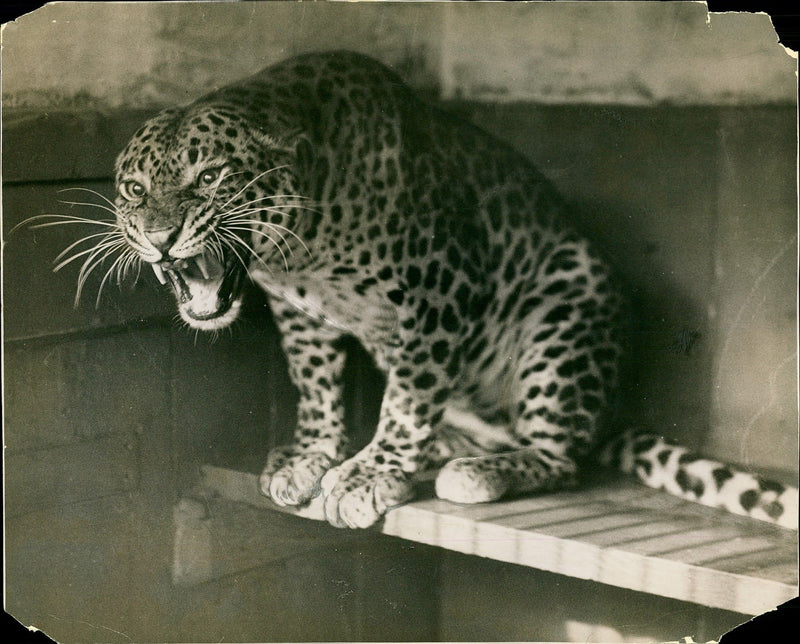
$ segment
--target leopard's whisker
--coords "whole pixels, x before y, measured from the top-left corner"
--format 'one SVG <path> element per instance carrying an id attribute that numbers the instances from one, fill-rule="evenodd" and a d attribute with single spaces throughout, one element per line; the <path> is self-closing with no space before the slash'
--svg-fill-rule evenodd
<path id="1" fill-rule="evenodd" d="M 52 271 L 57 272 L 80 257 L 91 255 L 96 252 L 100 252 L 108 248 L 115 248 L 122 247 L 125 242 L 122 238 L 118 239 L 110 239 L 95 245 L 90 248 L 80 251 L 57 263 Z"/>
<path id="2" fill-rule="evenodd" d="M 260 263 L 266 267 L 264 261 L 253 248 L 238 236 L 233 233 L 227 231 L 223 231 L 223 236 L 227 236 L 232 242 L 238 244 L 247 250 L 249 255 L 256 259 Z M 277 246 L 276 242 L 270 238 L 270 241 Z M 244 264 L 247 270 L 250 264 Z"/>
<path id="3" fill-rule="evenodd" d="M 321 213 L 318 209 L 298 203 L 287 203 L 271 205 L 261 205 L 256 208 L 251 207 L 254 205 L 267 200 L 267 198 L 259 198 L 239 205 L 227 211 L 220 216 L 223 218 L 240 215 L 244 212 L 257 211 L 265 211 L 289 216 L 295 214 L 294 212 L 286 212 L 286 210 L 295 210 L 316 213 Z"/>
<path id="4" fill-rule="evenodd" d="M 103 200 L 111 207 L 116 208 L 114 202 L 100 192 L 88 188 L 82 187 L 69 187 L 58 190 L 60 191 L 57 192 L 80 191 L 87 192 L 101 198 Z"/>
<path id="5" fill-rule="evenodd" d="M 208 237 L 205 242 L 209 249 L 220 263 L 224 263 L 225 260 L 224 255 L 224 251 L 217 236 L 212 237 Z"/>
<path id="6" fill-rule="evenodd" d="M 237 230 L 247 232 L 251 234 L 258 235 L 263 238 L 265 238 L 277 246 L 277 243 L 267 232 L 259 230 L 254 230 L 253 228 L 240 226 L 229 226 L 228 230 Z M 290 245 L 286 242 L 286 238 L 277 230 L 275 232 L 286 246 L 291 256 L 293 256 L 294 252 Z M 288 271 L 288 264 L 287 269 Z"/>
<path id="7" fill-rule="evenodd" d="M 258 213 L 272 213 L 280 215 L 284 217 L 293 217 L 299 214 L 303 214 L 307 212 L 318 213 L 319 211 L 313 208 L 299 204 L 265 205 L 262 199 L 257 199 L 220 214 L 219 219 L 224 222 L 240 216 Z"/>
<path id="8" fill-rule="evenodd" d="M 123 249 L 121 255 L 121 261 L 117 264 L 115 272 L 117 288 L 120 288 L 123 280 L 125 278 L 130 267 L 130 255 L 127 249 Z"/>
<path id="9" fill-rule="evenodd" d="M 105 242 L 95 246 L 88 255 L 79 272 L 79 280 L 85 267 L 93 262 L 102 262 L 114 252 L 124 250 L 124 241 L 114 241 L 112 242 Z M 75 255 L 68 260 L 70 261 L 75 259 L 80 255 Z M 63 261 L 62 265 L 53 270 L 57 270 L 66 265 Z M 80 254 L 85 254 L 85 252 Z"/>
<path id="10" fill-rule="evenodd" d="M 223 210 L 229 206 L 231 202 L 237 198 L 249 187 L 258 180 L 271 173 L 287 167 L 286 164 L 282 166 L 277 166 L 260 173 L 250 180 L 245 185 L 223 204 L 220 206 L 219 210 Z"/>
<path id="11" fill-rule="evenodd" d="M 47 213 L 29 217 L 15 225 L 9 232 L 9 235 L 22 227 L 27 226 L 31 229 L 37 229 L 51 227 L 61 225 L 76 224 L 99 225 L 114 228 L 118 228 L 116 221 L 94 219 L 63 214 Z M 55 219 L 49 222 L 34 224 L 31 222 L 43 220 L 41 219 Z"/>
<path id="12" fill-rule="evenodd" d="M 138 277 L 141 266 L 141 259 L 138 255 L 127 247 L 123 252 L 125 256 L 125 260 L 118 271 L 117 282 L 118 287 L 121 287 L 122 281 L 126 279 L 135 266 L 137 270 L 137 275 L 134 283 L 138 282 Z"/>
<path id="13" fill-rule="evenodd" d="M 125 259 L 124 248 L 123 252 L 118 255 L 106 271 L 99 284 L 97 296 L 95 302 L 95 308 L 99 308 L 102 292 L 104 287 L 111 275 L 118 271 L 119 264 Z M 119 278 L 118 283 L 119 285 Z"/>
<path id="14" fill-rule="evenodd" d="M 53 262 L 57 263 L 68 253 L 74 248 L 85 242 L 94 238 L 101 237 L 109 239 L 121 234 L 116 231 L 103 231 L 103 232 L 91 234 L 80 238 L 73 242 L 64 249 L 54 258 Z"/>
<path id="15" fill-rule="evenodd" d="M 246 272 L 248 269 L 248 264 L 239 253 L 234 242 L 241 241 L 234 235 L 230 235 L 230 239 L 219 231 L 213 230 L 220 247 L 225 246 L 229 248 L 234 254 Z"/>
<path id="16" fill-rule="evenodd" d="M 77 288 L 74 303 L 77 308 L 83 289 L 90 274 L 110 255 L 114 252 L 120 249 L 124 242 L 118 242 L 104 248 L 99 245 L 95 249 L 94 253 L 89 255 L 79 271 Z"/>
<path id="17" fill-rule="evenodd" d="M 136 251 L 143 254 L 149 254 L 149 249 L 146 248 L 140 243 L 131 237 L 128 236 L 123 233 L 121 236 L 125 239 L 125 242 L 129 245 Z"/>
<path id="18" fill-rule="evenodd" d="M 233 172 L 227 173 L 219 179 L 214 188 L 214 189 L 206 201 L 206 209 L 210 206 L 216 196 L 219 189 L 223 182 L 224 181 L 230 178 L 244 173 L 244 171 Z"/>
<path id="19" fill-rule="evenodd" d="M 87 256 L 79 271 L 78 276 L 78 281 L 79 287 L 81 287 L 91 271 L 113 253 L 123 249 L 122 244 L 109 244 L 105 246 L 98 245 L 94 248 L 92 253 Z"/>
<path id="20" fill-rule="evenodd" d="M 309 256 L 313 255 L 306 244 L 300 236 L 292 230 L 285 226 L 273 223 L 250 219 L 238 219 L 238 218 L 233 221 L 240 224 L 248 224 L 252 226 L 267 227 L 276 231 L 280 230 L 284 231 L 298 241 L 302 246 Z M 231 225 L 230 228 L 234 228 Z M 282 234 L 281 237 L 283 239 Z"/>
<path id="21" fill-rule="evenodd" d="M 281 193 L 277 194 L 266 194 L 234 207 L 237 208 L 248 203 L 260 201 L 267 201 L 281 199 L 289 200 L 294 199 L 302 201 L 314 201 L 310 197 L 298 194 L 288 193 Z"/>
<path id="22" fill-rule="evenodd" d="M 59 200 L 59 203 L 72 206 L 84 206 L 98 208 L 104 210 L 113 214 L 116 216 L 117 211 L 116 207 L 110 207 L 104 204 L 100 204 L 89 202 L 81 202 L 75 201 Z"/>
<path id="23" fill-rule="evenodd" d="M 234 234 L 224 230 L 223 229 L 222 234 L 227 235 L 245 248 L 257 261 L 259 263 L 266 267 L 266 263 L 264 261 L 252 247 L 239 237 Z M 283 258 L 286 269 L 288 272 L 288 261 L 279 244 L 273 239 L 271 237 L 267 237 L 269 241 L 271 241 Z M 248 268 L 246 264 L 245 268 Z"/>

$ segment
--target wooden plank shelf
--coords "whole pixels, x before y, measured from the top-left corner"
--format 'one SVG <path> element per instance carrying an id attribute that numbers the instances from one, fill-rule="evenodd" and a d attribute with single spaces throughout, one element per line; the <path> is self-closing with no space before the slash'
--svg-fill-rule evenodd
<path id="1" fill-rule="evenodd" d="M 614 478 L 597 487 L 469 506 L 455 504 L 435 498 L 430 485 L 423 483 L 421 499 L 390 511 L 376 529 L 385 534 L 464 553 L 745 614 L 758 615 L 798 595 L 797 532 L 690 503 L 625 478 Z M 323 519 L 320 499 L 302 508 L 280 508 L 258 493 L 257 474 L 205 465 L 197 493 L 290 513 L 319 521 Z"/>

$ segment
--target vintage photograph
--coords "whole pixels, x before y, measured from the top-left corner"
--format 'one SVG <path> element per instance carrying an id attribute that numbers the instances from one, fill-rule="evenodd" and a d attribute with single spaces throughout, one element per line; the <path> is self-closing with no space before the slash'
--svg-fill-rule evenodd
<path id="1" fill-rule="evenodd" d="M 797 54 L 782 44 L 767 13 L 713 12 L 699 2 L 294 2 L 54 3 L 4 24 L 2 34 L 2 256 L 5 610 L 18 624 L 60 643 L 385 641 L 708 642 L 798 596 Z"/>

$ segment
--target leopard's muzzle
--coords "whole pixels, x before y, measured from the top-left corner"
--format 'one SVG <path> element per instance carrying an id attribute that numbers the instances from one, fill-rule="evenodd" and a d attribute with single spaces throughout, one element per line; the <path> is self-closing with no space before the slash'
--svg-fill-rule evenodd
<path id="1" fill-rule="evenodd" d="M 172 259 L 151 264 L 156 276 L 162 284 L 169 283 L 175 295 L 181 317 L 192 327 L 207 330 L 215 330 L 227 326 L 237 317 L 241 303 L 242 290 L 246 273 L 241 264 L 233 257 L 220 258 L 209 251 L 186 259 Z"/>

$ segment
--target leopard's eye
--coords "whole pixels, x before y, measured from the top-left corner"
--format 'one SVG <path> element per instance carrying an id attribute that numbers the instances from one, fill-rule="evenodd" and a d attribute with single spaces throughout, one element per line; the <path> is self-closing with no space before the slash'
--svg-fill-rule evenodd
<path id="1" fill-rule="evenodd" d="M 137 181 L 131 180 L 120 183 L 119 188 L 120 194 L 127 200 L 132 201 L 137 200 L 145 196 L 147 191 L 143 184 Z"/>
<path id="2" fill-rule="evenodd" d="M 221 172 L 221 168 L 210 168 L 203 171 L 198 175 L 197 180 L 198 185 L 202 187 L 207 187 L 213 185 L 217 181 L 220 176 Z"/>

